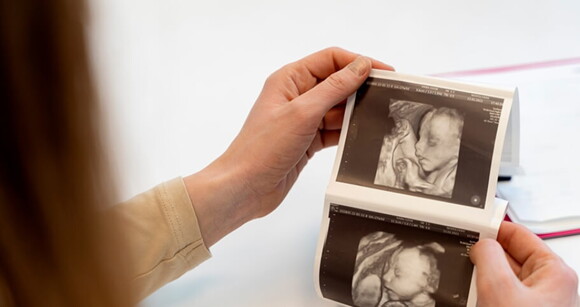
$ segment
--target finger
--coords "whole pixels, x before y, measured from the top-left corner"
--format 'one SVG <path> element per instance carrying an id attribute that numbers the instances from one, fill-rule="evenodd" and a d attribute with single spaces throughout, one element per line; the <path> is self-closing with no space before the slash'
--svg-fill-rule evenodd
<path id="1" fill-rule="evenodd" d="M 340 137 L 340 130 L 333 130 L 331 131 L 318 131 L 312 142 L 306 152 L 306 157 L 309 159 L 313 157 L 315 153 L 325 148 L 337 145 L 339 141 Z"/>
<path id="2" fill-rule="evenodd" d="M 293 100 L 292 103 L 303 108 L 307 112 L 312 112 L 311 115 L 321 119 L 326 112 L 355 92 L 358 87 L 364 82 L 370 72 L 371 66 L 370 60 L 364 57 L 359 57 L 344 68 L 334 73 L 310 90 Z"/>
<path id="3" fill-rule="evenodd" d="M 535 255 L 539 256 L 547 254 L 551 254 L 551 251 L 547 245 L 538 237 L 522 225 L 515 224 L 510 222 L 502 222 L 497 240 L 509 255 L 511 255 L 516 262 L 523 264 L 531 257 Z"/>
<path id="4" fill-rule="evenodd" d="M 319 128 L 321 130 L 337 130 L 342 128 L 342 126 L 345 110 L 345 105 L 337 105 L 328 111 L 324 117 Z"/>
<path id="5" fill-rule="evenodd" d="M 513 257 L 504 251 L 504 254 L 512 270 L 517 277 L 521 280 L 520 276 L 522 269 L 522 264 L 518 263 Z"/>
<path id="6" fill-rule="evenodd" d="M 476 280 L 478 291 L 478 295 L 486 297 L 490 297 L 499 298 L 503 297 L 504 293 L 510 293 L 517 284 L 518 280 L 511 268 L 501 246 L 495 240 L 487 239 L 483 239 L 474 245 L 470 252 L 470 257 L 477 269 Z"/>
<path id="7" fill-rule="evenodd" d="M 332 47 L 334 48 L 328 48 L 312 54 L 300 60 L 285 66 L 273 75 L 272 81 L 278 81 L 285 84 L 289 77 L 292 81 L 292 86 L 289 88 L 287 96 L 292 99 L 304 93 L 312 88 L 321 81 L 325 79 L 332 74 L 342 69 L 355 60 L 359 55 L 340 48 Z M 373 69 L 395 70 L 392 66 L 370 58 Z"/>
<path id="8" fill-rule="evenodd" d="M 327 148 L 332 146 L 336 146 L 338 144 L 340 137 L 340 130 L 332 130 L 328 131 L 321 131 L 322 148 Z"/>
<path id="9" fill-rule="evenodd" d="M 298 174 L 302 173 L 301 172 L 307 164 L 309 159 L 311 159 L 306 155 L 304 155 L 296 165 L 295 168 L 297 173 L 296 174 L 296 179 L 298 175 Z M 292 182 L 293 182 L 296 180 L 294 179 Z"/>
<path id="10" fill-rule="evenodd" d="M 343 68 L 360 56 L 359 54 L 353 53 L 340 48 L 332 47 L 320 51 L 310 55 L 295 63 L 295 64 L 304 66 L 310 73 L 310 75 L 320 80 L 326 79 L 329 76 L 335 72 Z M 370 59 L 373 68 L 389 70 L 394 70 L 394 67 L 376 60 Z"/>

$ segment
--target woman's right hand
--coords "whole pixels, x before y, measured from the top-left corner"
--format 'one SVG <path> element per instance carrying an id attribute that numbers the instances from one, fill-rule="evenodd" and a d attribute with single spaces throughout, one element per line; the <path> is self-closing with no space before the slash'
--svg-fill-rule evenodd
<path id="1" fill-rule="evenodd" d="M 562 259 L 553 252 L 538 237 L 523 226 L 508 222 L 502 222 L 497 240 L 483 239 L 472 247 L 470 257 L 476 267 L 476 276 L 478 299 L 478 306 L 580 306 L 580 300 L 578 296 L 578 278 L 575 272 L 564 263 Z"/>

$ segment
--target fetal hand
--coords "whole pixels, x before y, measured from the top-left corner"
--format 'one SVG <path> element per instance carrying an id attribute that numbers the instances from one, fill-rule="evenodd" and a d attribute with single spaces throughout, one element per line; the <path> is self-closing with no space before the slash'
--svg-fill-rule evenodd
<path id="1" fill-rule="evenodd" d="M 433 184 L 429 183 L 429 182 L 422 178 L 420 169 L 419 165 L 408 158 L 404 158 L 397 160 L 396 164 L 397 174 L 397 182 L 401 181 L 410 191 L 417 192 L 422 192 L 433 188 Z"/>

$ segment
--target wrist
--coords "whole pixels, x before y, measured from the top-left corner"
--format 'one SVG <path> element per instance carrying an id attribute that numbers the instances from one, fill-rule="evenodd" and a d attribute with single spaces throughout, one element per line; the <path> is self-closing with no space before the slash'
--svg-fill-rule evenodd
<path id="1" fill-rule="evenodd" d="M 237 179 L 239 170 L 233 165 L 228 165 L 222 160 L 218 159 L 202 170 L 183 179 L 188 193 L 197 216 L 202 236 L 207 247 L 209 247 L 234 230 L 238 228 L 253 218 L 250 211 L 245 204 L 250 197 L 243 187 L 243 181 Z"/>

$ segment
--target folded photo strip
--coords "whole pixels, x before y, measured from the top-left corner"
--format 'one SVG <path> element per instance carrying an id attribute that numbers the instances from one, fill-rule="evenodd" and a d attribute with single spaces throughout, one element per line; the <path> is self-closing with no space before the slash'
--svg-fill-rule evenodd
<path id="1" fill-rule="evenodd" d="M 388 71 L 373 70 L 367 80 L 348 100 L 340 139 L 331 179 L 326 192 L 324 211 L 316 257 L 315 283 L 320 296 L 345 306 L 373 307 L 476 306 L 474 267 L 469 258 L 470 247 L 482 238 L 495 238 L 508 203 L 495 197 L 503 144 L 511 106 L 518 99 L 517 90 L 463 83 L 428 77 L 407 75 Z"/>

